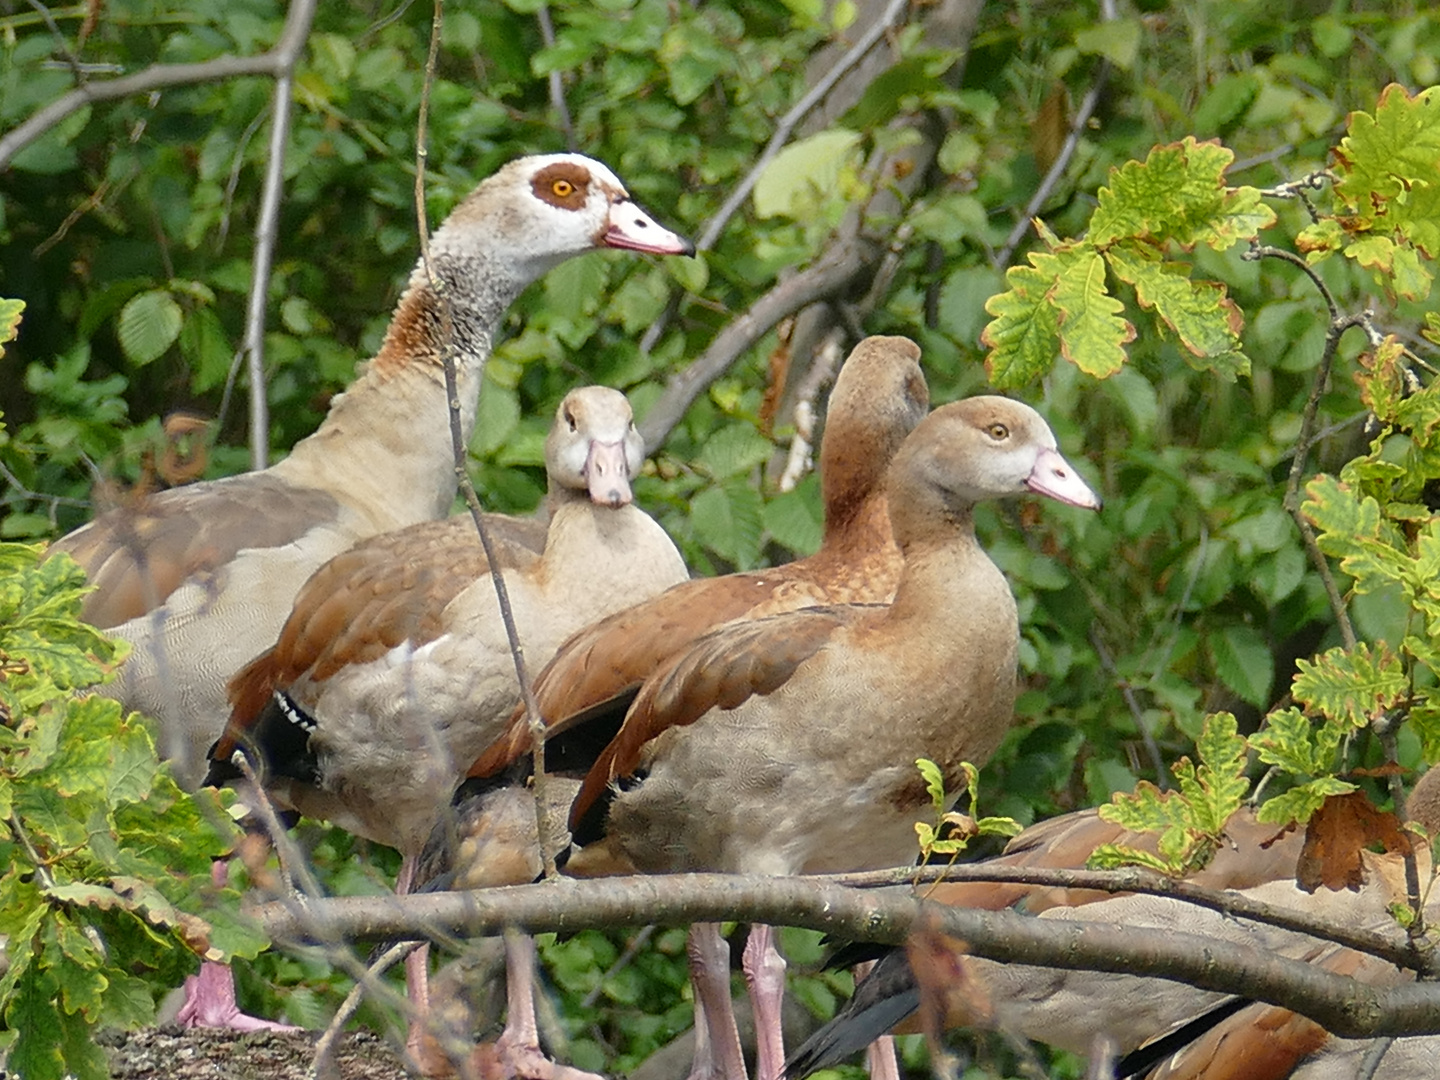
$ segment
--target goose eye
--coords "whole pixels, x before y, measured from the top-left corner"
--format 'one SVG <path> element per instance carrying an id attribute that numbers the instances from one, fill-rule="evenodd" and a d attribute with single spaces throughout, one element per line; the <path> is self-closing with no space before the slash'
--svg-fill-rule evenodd
<path id="1" fill-rule="evenodd" d="M 574 415 L 571 411 L 567 409 L 564 414 L 564 419 L 568 425 L 570 430 L 573 432 L 578 430 L 578 425 Z"/>
<path id="2" fill-rule="evenodd" d="M 552 184 L 552 191 L 555 196 L 562 199 L 567 198 L 573 194 L 575 190 L 574 186 L 569 180 L 561 179 L 556 179 Z"/>
<path id="3" fill-rule="evenodd" d="M 997 422 L 989 425 L 986 429 L 987 434 L 993 439 L 997 441 L 1002 441 L 1008 438 L 1010 433 L 1008 427 L 1002 423 Z"/>

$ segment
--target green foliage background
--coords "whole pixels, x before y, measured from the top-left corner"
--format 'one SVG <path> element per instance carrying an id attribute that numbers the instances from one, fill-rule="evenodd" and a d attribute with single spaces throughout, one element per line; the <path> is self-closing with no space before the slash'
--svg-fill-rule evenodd
<path id="1" fill-rule="evenodd" d="M 1418 90 L 1437 81 L 1440 21 L 1425 5 L 1141 2 L 1107 23 L 1091 5 L 982 4 L 968 47 L 951 48 L 918 9 L 886 45 L 896 62 L 835 116 L 802 128 L 713 246 L 694 261 L 593 255 L 563 265 L 519 300 L 491 365 L 470 465 L 489 506 L 525 510 L 539 498 L 541 439 L 554 401 L 574 384 L 596 380 L 626 389 L 642 417 L 667 383 L 788 272 L 814 262 L 852 209 L 895 177 L 866 168 L 873 155 L 930 138 L 937 157 L 894 215 L 867 220 L 873 271 L 834 298 L 831 319 L 918 339 L 936 403 L 996 385 L 1039 405 L 1108 504 L 1100 517 L 1051 506 L 984 508 L 980 531 L 1021 601 L 1025 685 L 1019 721 L 984 776 L 985 812 L 1029 820 L 1105 800 L 1193 750 L 1207 713 L 1229 709 L 1249 735 L 1273 706 L 1287 706 L 1260 756 L 1297 774 L 1279 792 L 1383 757 L 1366 724 L 1376 713 L 1414 703 L 1417 718 L 1398 729 L 1402 765 L 1435 759 L 1433 543 L 1429 487 L 1439 473 L 1427 385 L 1435 347 L 1423 337 L 1440 217 L 1435 184 L 1391 177 L 1435 166 L 1433 124 L 1379 108 L 1389 82 Z M 267 141 L 271 80 L 248 76 L 89 105 L 19 154 L 0 178 L 0 295 L 26 301 L 20 335 L 0 360 L 1 537 L 23 541 L 57 535 L 86 519 L 95 476 L 134 480 L 167 412 L 182 407 L 220 418 L 207 476 L 245 468 L 243 394 L 224 394 L 242 329 Z M 431 224 L 504 159 L 566 144 L 546 79 L 559 75 L 577 147 L 608 162 L 661 220 L 695 236 L 755 164 L 776 123 L 815 79 L 806 62 L 858 34 L 877 8 L 806 0 L 672 4 L 657 0 L 550 3 L 556 40 L 545 45 L 534 0 L 449 3 L 430 115 L 428 208 Z M 265 341 L 273 453 L 315 428 L 329 399 L 377 346 L 415 251 L 414 143 L 431 7 L 322 3 L 299 71 Z M 761 422 L 773 330 L 707 389 L 668 437 L 639 491 L 702 574 L 787 560 L 819 543 L 819 505 L 814 479 L 782 495 L 764 473 L 790 432 Z M 31 8 L 0 15 L 0 128 L 10 128 L 75 85 L 71 57 L 94 77 L 269 48 L 286 12 L 269 0 L 111 0 L 90 23 L 85 6 L 53 10 L 58 37 Z M 1347 699 L 1342 685 L 1287 699 L 1296 661 L 1343 645 L 1333 610 L 1282 498 L 1331 316 L 1313 280 L 1289 261 L 1244 258 L 1256 228 L 1264 243 L 1303 255 L 1345 314 L 1372 307 L 1388 352 L 1350 330 L 1319 398 L 1312 466 L 1340 478 L 1310 487 L 1306 510 L 1336 560 L 1366 661 L 1390 681 L 1358 705 L 1343 761 L 1323 722 Z M 607 977 L 618 939 L 594 933 L 548 949 L 579 1065 L 635 1063 L 688 1022 L 675 1003 L 679 949 L 663 934 L 638 963 Z M 993 263 L 1057 148 L 1056 103 L 1098 86 L 1099 107 L 1007 277 Z M 274 957 L 249 986 L 253 1008 L 274 1012 L 279 981 L 293 1018 L 316 1023 L 328 1001 L 323 964 Z M 354 843 L 331 834 L 312 846 L 339 888 L 379 888 L 386 868 L 357 870 Z M 1249 194 L 1346 162 L 1332 153 L 1348 132 L 1353 170 L 1303 200 Z M 839 983 L 827 975 L 799 985 L 820 1010 Z M 894 258 L 876 295 L 865 297 L 885 250 Z M 638 339 L 661 319 L 666 328 L 647 354 Z M 1326 666 L 1343 684 L 1352 653 Z M 1368 219 L 1377 190 L 1391 218 Z"/>

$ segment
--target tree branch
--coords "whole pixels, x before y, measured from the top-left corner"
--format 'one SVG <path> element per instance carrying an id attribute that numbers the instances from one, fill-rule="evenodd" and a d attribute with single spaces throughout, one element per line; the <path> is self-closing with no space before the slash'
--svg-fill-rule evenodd
<path id="1" fill-rule="evenodd" d="M 745 351 L 785 317 L 844 286 L 865 267 L 870 245 L 856 234 L 841 238 L 815 264 L 777 284 L 741 315 L 726 325 L 700 357 L 668 380 L 665 389 L 638 426 L 648 450 L 663 443 L 695 398 Z"/>
<path id="2" fill-rule="evenodd" d="M 847 938 L 899 944 L 921 927 L 962 939 L 973 955 L 1004 962 L 1157 977 L 1221 993 L 1238 994 L 1300 1012 L 1343 1038 L 1440 1033 L 1440 987 L 1427 982 L 1381 987 L 1367 985 L 1276 954 L 1207 936 L 1089 922 L 1038 919 L 1009 912 L 985 912 L 927 903 L 903 892 L 865 893 L 825 881 L 701 874 L 580 881 L 558 879 L 538 885 L 420 896 L 351 898 L 310 902 L 302 920 L 288 905 L 272 902 L 257 911 L 265 927 L 277 940 L 304 943 L 319 933 L 350 938 L 413 935 L 428 927 L 463 936 L 495 935 L 507 927 L 567 933 L 586 928 L 735 919 L 808 928 Z"/>
<path id="3" fill-rule="evenodd" d="M 250 436 L 252 469 L 264 469 L 268 462 L 268 404 L 264 371 L 264 332 L 269 280 L 274 253 L 293 98 L 293 74 L 315 13 L 317 0 L 293 0 L 279 42 L 267 55 L 274 56 L 276 83 L 273 96 L 271 136 L 255 234 L 256 240 L 242 351 L 246 352 L 250 387 Z"/>
<path id="4" fill-rule="evenodd" d="M 110 80 L 91 80 L 35 111 L 27 119 L 0 138 L 0 171 L 8 168 L 15 155 L 71 115 L 87 105 L 168 88 L 222 79 L 259 75 L 280 77 L 291 71 L 308 32 L 317 0 L 293 0 L 281 35 L 273 49 L 253 57 L 224 56 L 200 63 L 151 66 L 133 74 Z"/>

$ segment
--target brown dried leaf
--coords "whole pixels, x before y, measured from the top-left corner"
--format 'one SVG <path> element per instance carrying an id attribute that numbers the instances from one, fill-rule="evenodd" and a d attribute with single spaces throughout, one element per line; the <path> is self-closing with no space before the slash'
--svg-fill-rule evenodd
<path id="1" fill-rule="evenodd" d="M 1329 797 L 1307 825 L 1305 842 L 1297 868 L 1297 885 L 1310 892 L 1321 886 L 1334 890 L 1345 888 L 1358 891 L 1364 880 L 1361 852 L 1378 843 L 1388 852 L 1405 852 L 1410 842 L 1393 814 L 1376 810 L 1362 791 L 1343 794 Z"/>

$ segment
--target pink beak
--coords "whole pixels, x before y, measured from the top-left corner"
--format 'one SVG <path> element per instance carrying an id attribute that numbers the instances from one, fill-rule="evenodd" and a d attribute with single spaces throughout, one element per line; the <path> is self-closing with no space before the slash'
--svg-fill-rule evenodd
<path id="1" fill-rule="evenodd" d="M 1049 497 L 1068 505 L 1099 511 L 1102 504 L 1100 497 L 1084 482 L 1070 464 L 1055 450 L 1045 449 L 1040 451 L 1030 475 L 1026 480 L 1026 487 L 1033 492 Z"/>
<path id="2" fill-rule="evenodd" d="M 656 254 L 692 255 L 696 252 L 692 242 L 660 225 L 628 198 L 611 205 L 606 231 L 600 241 L 609 247 Z"/>
<path id="3" fill-rule="evenodd" d="M 590 496 L 594 503 L 618 508 L 633 501 L 629 479 L 624 440 L 612 443 L 592 442 L 585 466 L 585 475 Z"/>

